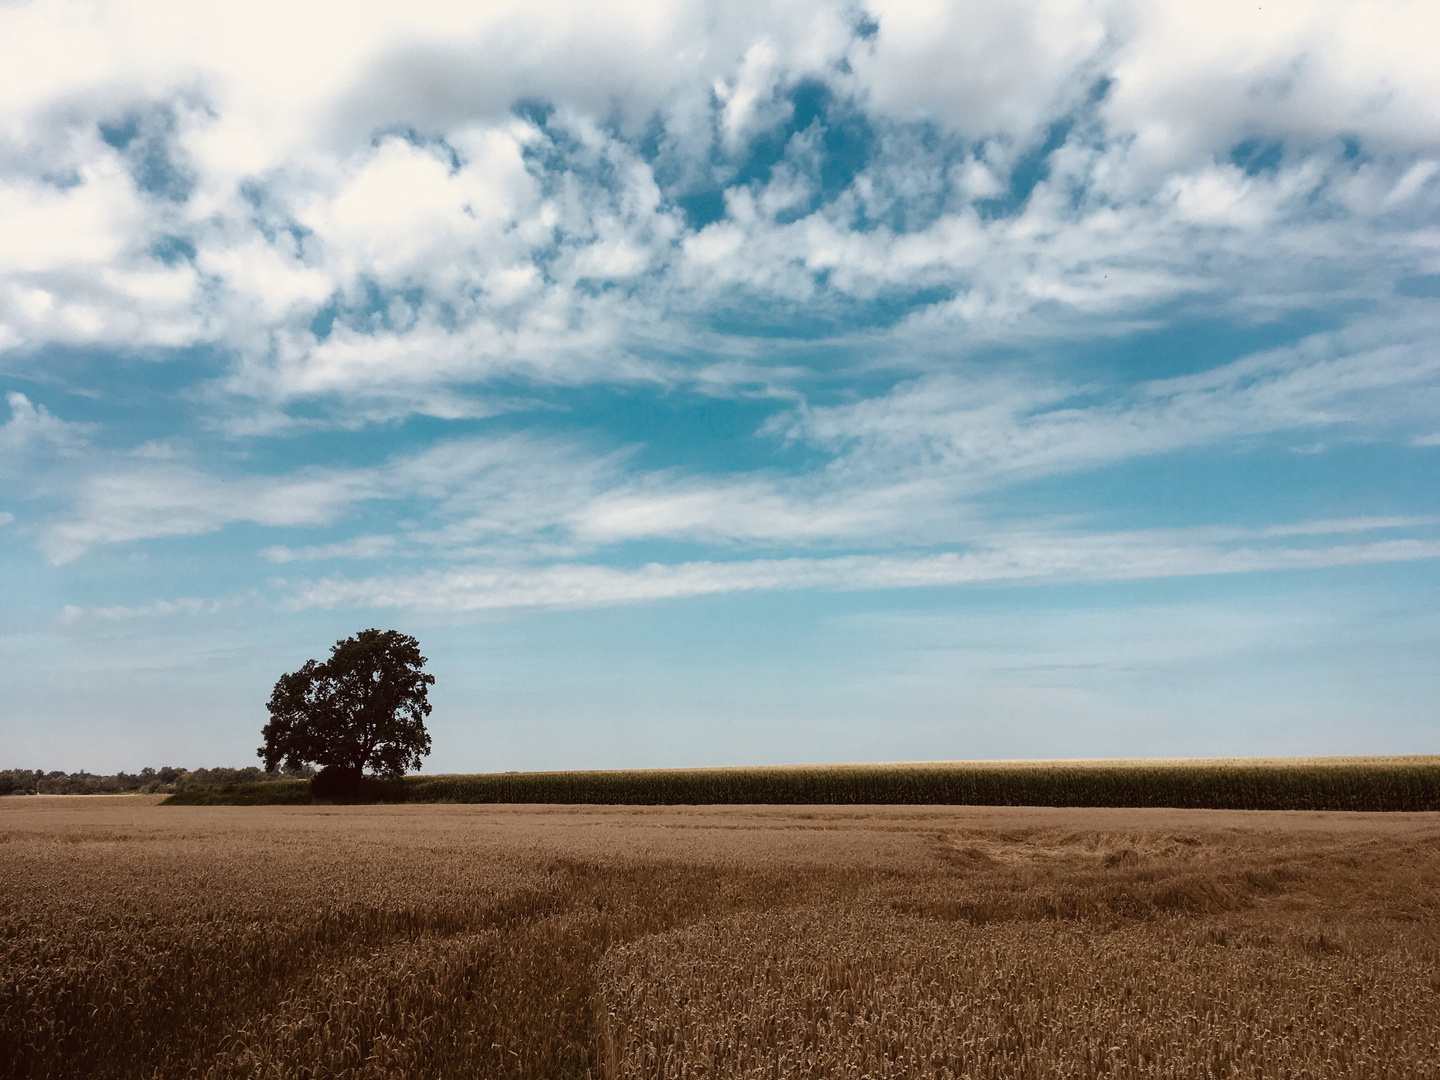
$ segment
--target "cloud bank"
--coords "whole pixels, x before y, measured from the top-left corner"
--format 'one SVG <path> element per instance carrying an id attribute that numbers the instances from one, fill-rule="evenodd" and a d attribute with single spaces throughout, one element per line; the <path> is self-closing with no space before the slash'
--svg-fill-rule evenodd
<path id="1" fill-rule="evenodd" d="M 804 0 L 739 9 L 707 3 L 295 5 L 30 2 L 0 7 L 0 374 L 15 381 L 0 442 L 12 515 L 53 566 L 162 540 L 263 532 L 245 556 L 274 565 L 355 564 L 359 573 L 293 587 L 296 603 L 434 606 L 429 589 L 461 607 L 695 595 L 711 591 L 1178 575 L 1431 557 L 1428 535 L 1319 549 L 1176 547 L 1140 527 L 1084 530 L 1006 506 L 1007 491 L 1191 452 L 1292 452 L 1391 439 L 1422 453 L 1436 441 L 1440 272 L 1440 75 L 1430 54 L 1440 21 L 1432 4 L 857 3 Z M 626 402 L 682 399 L 756 411 L 723 452 L 697 464 L 685 435 L 639 436 L 614 417 Z M 79 417 L 81 399 L 114 402 L 163 380 L 167 419 L 144 431 Z M 1185 328 L 1204 324 L 1272 343 L 1181 356 Z M 75 414 L 39 402 L 45 387 L 71 396 Z M 375 446 L 319 443 L 367 431 Z M 652 566 L 642 547 L 670 545 Z"/>

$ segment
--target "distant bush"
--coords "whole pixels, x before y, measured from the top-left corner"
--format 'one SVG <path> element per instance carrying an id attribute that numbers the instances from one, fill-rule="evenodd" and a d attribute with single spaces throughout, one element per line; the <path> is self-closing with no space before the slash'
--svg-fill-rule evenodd
<path id="1" fill-rule="evenodd" d="M 0 771 L 0 796 L 14 794 L 35 794 L 37 789 L 37 783 L 44 775 L 40 770 L 9 769 Z"/>
<path id="2" fill-rule="evenodd" d="M 323 788 L 317 792 L 314 779 L 284 778 L 264 783 L 234 783 L 218 784 L 205 787 L 193 786 L 173 794 L 165 801 L 165 805 L 292 805 L 318 803 L 360 804 L 405 802 L 408 798 L 408 787 L 402 780 L 364 775 L 356 784 L 337 790 Z"/>
<path id="3" fill-rule="evenodd" d="M 171 795 L 165 801 L 166 805 L 306 805 L 313 802 L 309 779 L 282 778 L 265 782 L 249 783 L 231 783 L 208 787 L 192 786 Z"/>
<path id="4" fill-rule="evenodd" d="M 111 775 L 91 774 L 83 770 L 77 773 L 16 769 L 0 771 L 0 795 L 17 794 L 173 794 L 192 790 L 209 791 L 232 785 L 249 785 L 271 783 L 282 780 L 307 780 L 314 770 L 306 769 L 283 772 L 268 772 L 253 766 L 240 769 L 222 768 L 189 770 L 168 765 L 158 769 L 146 767 L 136 774 L 121 772 Z"/>

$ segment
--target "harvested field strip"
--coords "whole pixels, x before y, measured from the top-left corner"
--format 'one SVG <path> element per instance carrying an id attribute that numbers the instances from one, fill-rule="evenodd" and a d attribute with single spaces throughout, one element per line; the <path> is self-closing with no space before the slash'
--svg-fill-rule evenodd
<path id="1" fill-rule="evenodd" d="M 1399 758 L 1257 759 L 1171 761 L 949 763 L 665 770 L 545 772 L 407 777 L 402 783 L 371 781 L 370 796 L 376 801 L 640 805 L 772 804 L 777 805 L 962 805 L 1362 811 L 1440 811 L 1440 756 Z M 172 796 L 174 804 L 305 802 L 308 793 L 304 781 L 282 781 L 224 791 L 195 791 Z"/>

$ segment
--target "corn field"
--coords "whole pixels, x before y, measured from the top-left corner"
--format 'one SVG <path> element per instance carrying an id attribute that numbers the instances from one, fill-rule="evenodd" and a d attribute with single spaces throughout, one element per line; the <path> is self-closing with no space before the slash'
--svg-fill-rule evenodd
<path id="1" fill-rule="evenodd" d="M 1003 1077 L 1419 1077 L 1440 1075 L 1440 818 L 1435 815 L 981 807 L 424 805 L 163 807 L 155 797 L 15 796 L 0 800 L 0 1075 L 8 1077 L 512 1077 L 516 1078 Z"/>
<path id="2" fill-rule="evenodd" d="M 592 771 L 413 776 L 400 781 L 367 780 L 371 801 L 471 803 L 576 803 L 628 805 L 784 804 L 793 805 L 973 805 L 1086 807 L 1161 807 L 1207 809 L 1374 811 L 1440 811 L 1440 756 L 1417 757 L 1053 762 L 981 762 L 614 771 Z M 308 782 L 281 780 L 268 783 L 190 790 L 170 800 L 187 805 L 308 802 Z"/>

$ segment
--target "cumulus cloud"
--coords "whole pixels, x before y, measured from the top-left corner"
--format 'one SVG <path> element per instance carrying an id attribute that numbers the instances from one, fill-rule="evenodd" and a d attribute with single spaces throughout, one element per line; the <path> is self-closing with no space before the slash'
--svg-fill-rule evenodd
<path id="1" fill-rule="evenodd" d="M 1413 232 L 1440 201 L 1440 87 L 1425 46 L 1438 28 L 1426 5 L 1069 3 L 865 4 L 804 0 L 723 13 L 703 3 L 412 5 L 177 5 L 156 0 L 98 7 L 46 0 L 0 10 L 0 349 L 24 356 L 54 342 L 153 351 L 205 343 L 234 358 L 226 390 L 279 405 L 313 397 L 394 401 L 393 412 L 434 410 L 450 390 L 512 377 L 568 382 L 716 378 L 715 353 L 743 354 L 744 333 L 717 342 L 710 325 L 716 305 L 803 307 L 850 331 L 869 327 L 865 303 L 899 304 L 917 335 L 1013 338 L 1086 318 L 1138 318 L 1187 296 L 1278 311 L 1312 305 L 1319 276 L 1344 274 L 1357 297 L 1388 294 L 1397 267 L 1426 271 L 1431 249 Z"/>
<path id="2" fill-rule="evenodd" d="M 1360 132 L 1382 148 L 1433 149 L 1440 145 L 1440 80 L 1424 43 L 1440 32 L 1440 14 L 1426 4 L 1396 3 L 1366 7 L 1330 0 L 1320 3 L 1286 2 L 1258 5 L 1229 2 L 1200 8 L 1184 4 L 1138 4 L 1127 11 L 1113 66 L 1114 90 L 1106 109 L 1108 119 L 1136 135 L 1138 152 L 1160 164 L 1204 158 L 1216 148 L 1255 138 L 1318 143 L 1347 131 Z"/>
<path id="3" fill-rule="evenodd" d="M 1021 143 L 1032 140 L 1041 127 L 1080 103 L 1090 91 L 1089 82 L 1100 77 L 1109 34 L 1125 7 L 1117 4 L 1058 3 L 1014 4 L 991 0 L 962 5 L 939 2 L 914 3 L 903 0 L 879 0 L 866 6 L 875 34 L 852 52 L 856 81 L 875 110 L 902 121 L 928 121 L 974 138 L 1003 134 Z"/>

